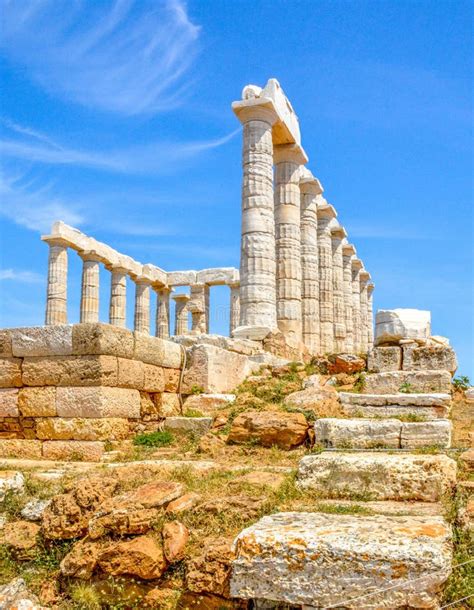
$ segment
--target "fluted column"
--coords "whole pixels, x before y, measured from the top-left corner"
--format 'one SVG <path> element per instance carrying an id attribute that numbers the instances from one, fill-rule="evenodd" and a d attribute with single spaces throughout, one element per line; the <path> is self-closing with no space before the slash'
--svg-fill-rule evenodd
<path id="1" fill-rule="evenodd" d="M 345 320 L 346 334 L 344 346 L 344 351 L 348 353 L 354 353 L 354 333 L 353 310 L 352 285 L 352 259 L 356 252 L 354 246 L 348 243 L 343 243 L 342 251 L 343 253 L 343 282 L 344 300 Z"/>
<path id="2" fill-rule="evenodd" d="M 190 296 L 185 294 L 176 294 L 172 296 L 172 297 L 175 302 L 175 323 L 174 334 L 178 336 L 188 334 L 188 309 L 187 305 L 190 298 Z"/>
<path id="3" fill-rule="evenodd" d="M 361 352 L 367 352 L 369 345 L 369 325 L 368 302 L 368 294 L 367 290 L 368 282 L 370 279 L 370 275 L 365 269 L 360 272 L 360 299 L 361 321 Z"/>
<path id="4" fill-rule="evenodd" d="M 317 215 L 318 217 L 318 245 L 319 267 L 319 291 L 320 313 L 320 331 L 321 353 L 332 353 L 334 350 L 334 317 L 333 294 L 333 263 L 331 230 L 329 225 L 331 221 L 336 215 L 334 208 L 325 202 L 318 205 Z"/>
<path id="5" fill-rule="evenodd" d="M 47 296 L 45 320 L 46 325 L 52 325 L 67 324 L 67 284 L 68 262 L 67 245 L 60 240 L 48 240 L 49 250 L 47 292 Z"/>
<path id="6" fill-rule="evenodd" d="M 359 353 L 363 351 L 362 342 L 362 327 L 361 310 L 360 287 L 360 272 L 362 268 L 362 264 L 360 260 L 354 257 L 352 260 L 352 296 L 353 318 L 354 330 L 353 328 L 354 342 L 354 352 Z"/>
<path id="7" fill-rule="evenodd" d="M 373 310 L 373 296 L 374 284 L 369 284 L 367 288 L 368 306 L 368 345 L 370 350 L 373 346 L 374 342 L 374 333 Z"/>
<path id="8" fill-rule="evenodd" d="M 82 284 L 80 310 L 80 323 L 97 323 L 99 320 L 99 286 L 100 272 L 99 268 L 100 260 L 93 252 L 81 252 L 80 255 L 83 261 Z"/>
<path id="9" fill-rule="evenodd" d="M 208 322 L 209 294 L 209 286 L 203 283 L 190 285 L 190 297 L 187 310 L 191 312 L 192 320 L 191 334 L 207 334 L 209 325 Z"/>
<path id="10" fill-rule="evenodd" d="M 168 339 L 170 335 L 169 322 L 169 300 L 171 289 L 167 288 L 155 288 L 156 296 L 156 308 L 155 331 L 156 336 L 163 339 Z"/>
<path id="11" fill-rule="evenodd" d="M 150 285 L 148 281 L 138 279 L 134 281 L 136 285 L 135 302 L 134 326 L 135 332 L 140 332 L 146 334 L 150 334 Z"/>
<path id="12" fill-rule="evenodd" d="M 276 146 L 274 150 L 275 172 L 275 220 L 276 254 L 277 269 L 276 273 L 277 293 L 277 321 L 278 327 L 288 342 L 297 347 L 302 342 L 301 271 L 300 192 L 299 188 L 300 170 L 301 164 L 307 160 L 302 154 L 299 146 L 289 144 Z"/>
<path id="13" fill-rule="evenodd" d="M 235 334 L 256 338 L 263 338 L 270 329 L 276 329 L 276 284 L 275 239 L 273 184 L 273 155 L 272 126 L 277 119 L 276 112 L 270 107 L 255 105 L 239 109 L 238 117 L 243 125 L 243 163 L 241 251 L 240 272 L 240 324 Z M 261 331 L 254 327 L 264 327 Z"/>
<path id="14" fill-rule="evenodd" d="M 127 270 L 121 267 L 111 267 L 111 286 L 109 310 L 109 321 L 112 325 L 124 328 L 126 327 L 126 299 L 127 277 Z"/>
<path id="15" fill-rule="evenodd" d="M 312 354 L 319 354 L 321 349 L 320 340 L 320 315 L 319 292 L 319 265 L 317 228 L 318 224 L 317 217 L 317 210 L 318 196 L 322 195 L 323 189 L 318 181 L 308 171 L 300 181 L 301 201 L 301 255 L 302 277 L 302 324 L 303 342 Z"/>
<path id="16" fill-rule="evenodd" d="M 230 292 L 230 337 L 234 329 L 238 327 L 240 318 L 240 283 L 241 282 L 237 281 L 229 284 Z"/>
<path id="17" fill-rule="evenodd" d="M 332 223 L 331 232 L 333 264 L 333 296 L 334 318 L 334 352 L 343 352 L 345 348 L 345 339 L 346 335 L 345 316 L 344 287 L 342 242 L 346 235 L 344 228 L 334 219 Z"/>

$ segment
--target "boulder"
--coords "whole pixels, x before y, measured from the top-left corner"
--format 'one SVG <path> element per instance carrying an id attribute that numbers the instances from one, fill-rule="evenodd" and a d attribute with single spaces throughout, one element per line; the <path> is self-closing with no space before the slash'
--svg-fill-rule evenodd
<path id="1" fill-rule="evenodd" d="M 186 586 L 189 592 L 219 595 L 227 599 L 230 595 L 229 586 L 231 566 L 234 555 L 232 548 L 232 541 L 223 537 L 204 541 L 202 552 L 195 555 L 187 562 L 186 579 Z"/>
<path id="2" fill-rule="evenodd" d="M 107 545 L 100 551 L 98 559 L 98 566 L 107 574 L 113 576 L 125 575 L 138 577 L 144 580 L 153 580 L 161 577 L 166 569 L 167 565 L 162 546 L 151 536 L 146 535 L 118 542 L 114 542 Z"/>
<path id="3" fill-rule="evenodd" d="M 450 346 L 434 345 L 420 346 L 416 345 L 403 346 L 403 364 L 402 369 L 408 371 L 441 370 L 448 370 L 453 376 L 458 366 L 455 350 Z"/>
<path id="4" fill-rule="evenodd" d="M 376 373 L 392 371 L 397 371 L 402 369 L 402 348 L 398 346 L 382 346 L 378 347 L 374 347 L 368 351 L 367 370 L 371 373 Z"/>
<path id="5" fill-rule="evenodd" d="M 166 417 L 162 427 L 166 430 L 169 430 L 173 432 L 193 434 L 194 436 L 198 437 L 202 436 L 208 432 L 212 425 L 212 417 L 184 417 L 177 416 L 173 417 Z"/>
<path id="6" fill-rule="evenodd" d="M 369 608 L 437 608 L 442 587 L 451 572 L 452 550 L 451 527 L 440 517 L 404 517 L 337 515 L 314 513 L 281 513 L 265 517 L 239 534 L 235 542 L 236 557 L 232 564 L 230 592 L 233 597 L 248 599 L 266 599 L 292 605 L 303 605 L 321 608 L 343 607 L 352 609 Z"/>
<path id="7" fill-rule="evenodd" d="M 99 555 L 99 546 L 96 542 L 91 542 L 86 539 L 77 542 L 63 559 L 60 565 L 60 570 L 62 575 L 86 580 L 90 579 L 95 569 Z"/>
<path id="8" fill-rule="evenodd" d="M 18 471 L 2 470 L 4 471 L 0 471 L 0 503 L 4 500 L 8 492 L 13 491 L 11 492 L 20 493 L 24 490 L 25 479 L 22 473 Z"/>
<path id="9" fill-rule="evenodd" d="M 175 610 L 178 598 L 180 596 L 180 592 L 174 589 L 160 587 L 159 589 L 153 589 L 146 594 L 144 598 L 140 602 L 141 607 L 165 610 Z"/>
<path id="10" fill-rule="evenodd" d="M 253 497 L 249 495 L 228 495 L 224 497 L 212 499 L 200 504 L 197 509 L 201 512 L 207 512 L 215 515 L 224 514 L 231 515 L 246 520 L 257 518 L 261 513 L 266 501 L 263 497 Z"/>
<path id="11" fill-rule="evenodd" d="M 152 527 L 158 516 L 158 510 L 154 509 L 146 509 L 140 508 L 133 504 L 128 506 L 124 503 L 116 502 L 113 501 L 109 504 L 105 503 L 103 509 L 99 509 L 91 518 L 88 523 L 88 535 L 90 539 L 95 540 L 107 534 L 114 534 L 122 536 L 129 535 L 134 535 L 147 533 Z"/>
<path id="12" fill-rule="evenodd" d="M 301 489 L 309 489 L 328 497 L 338 497 L 350 499 L 411 501 L 416 500 L 431 502 L 441 501 L 442 496 L 451 494 L 456 481 L 456 462 L 444 454 L 434 455 L 427 455 L 376 453 L 359 453 L 325 452 L 318 455 L 308 455 L 301 460 L 298 468 L 297 483 Z"/>
<path id="13" fill-rule="evenodd" d="M 363 371 L 366 367 L 366 363 L 364 359 L 352 354 L 339 354 L 332 358 L 328 368 L 329 374 L 334 374 L 343 373 L 350 374 Z"/>
<path id="14" fill-rule="evenodd" d="M 167 505 L 166 509 L 166 513 L 171 514 L 178 514 L 192 509 L 196 506 L 200 499 L 199 495 L 193 492 L 190 492 L 174 500 Z"/>
<path id="15" fill-rule="evenodd" d="M 400 391 L 407 393 L 451 393 L 451 375 L 449 371 L 426 371 L 398 371 L 370 374 L 365 377 L 365 382 L 363 392 L 369 394 L 394 394 Z"/>
<path id="16" fill-rule="evenodd" d="M 347 416 L 372 417 L 396 417 L 411 415 L 429 420 L 448 417 L 451 404 L 451 395 L 442 393 L 420 394 L 406 394 L 402 393 L 392 394 L 360 394 L 348 392 L 339 392 L 339 397 L 343 414 Z"/>
<path id="17" fill-rule="evenodd" d="M 39 599 L 32 593 L 28 589 L 25 582 L 22 578 L 16 578 L 10 582 L 0 587 L 0 608 L 7 610 L 48 610 L 42 606 L 41 606 Z"/>
<path id="18" fill-rule="evenodd" d="M 33 499 L 27 503 L 21 511 L 21 515 L 25 520 L 30 521 L 40 521 L 46 508 L 50 505 L 50 500 Z"/>
<path id="19" fill-rule="evenodd" d="M 185 555 L 185 549 L 189 536 L 189 531 L 180 521 L 173 521 L 165 524 L 162 529 L 163 545 L 164 554 L 166 559 L 169 563 L 174 563 L 183 559 Z"/>
<path id="20" fill-rule="evenodd" d="M 37 542 L 37 538 L 40 531 L 40 527 L 33 523 L 26 521 L 7 522 L 3 528 L 2 537 L 2 543 L 18 561 L 24 561 L 34 558 Z"/>
<path id="21" fill-rule="evenodd" d="M 302 444 L 306 440 L 308 425 L 306 419 L 302 413 L 289 413 L 277 411 L 247 411 L 234 418 L 228 438 L 228 443 L 237 443 L 256 442 L 265 447 L 276 446 L 283 449 L 291 449 Z"/>
<path id="22" fill-rule="evenodd" d="M 393 310 L 378 310 L 376 314 L 375 327 L 375 345 L 392 344 L 397 344 L 400 340 L 409 339 L 425 343 L 431 334 L 431 312 L 414 309 L 395 309 Z"/>
<path id="23" fill-rule="evenodd" d="M 310 411 L 314 413 L 316 417 L 336 417 L 342 414 L 340 406 L 338 393 L 333 386 L 329 385 L 322 387 L 310 385 L 303 390 L 294 392 L 286 396 L 283 402 L 285 406 L 294 410 L 301 410 L 301 412 Z"/>
<path id="24" fill-rule="evenodd" d="M 208 433 L 201 437 L 199 444 L 199 452 L 203 453 L 216 457 L 224 453 L 226 445 L 224 441 L 220 437 L 212 433 Z"/>
<path id="25" fill-rule="evenodd" d="M 315 444 L 321 444 L 327 447 L 344 448 L 371 448 L 384 447 L 399 448 L 400 444 L 401 422 L 395 419 L 379 419 L 375 420 L 358 418 L 353 419 L 322 418 L 317 420 L 314 425 L 315 439 Z"/>

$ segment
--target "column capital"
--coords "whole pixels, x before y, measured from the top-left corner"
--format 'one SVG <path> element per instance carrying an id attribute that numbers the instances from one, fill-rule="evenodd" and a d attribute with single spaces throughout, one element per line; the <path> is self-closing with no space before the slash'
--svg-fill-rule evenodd
<path id="1" fill-rule="evenodd" d="M 107 262 L 97 251 L 93 250 L 83 250 L 78 252 L 79 255 L 83 261 L 89 261 L 94 262 L 105 263 Z"/>
<path id="2" fill-rule="evenodd" d="M 352 261 L 352 268 L 357 271 L 359 271 L 363 269 L 363 264 L 361 260 L 357 258 L 354 258 Z"/>
<path id="3" fill-rule="evenodd" d="M 303 165 L 308 162 L 308 158 L 305 152 L 301 146 L 297 144 L 279 144 L 274 146 L 273 152 L 274 164 L 276 165 L 280 163 L 289 162 L 294 163 L 298 165 Z"/>
<path id="4" fill-rule="evenodd" d="M 309 173 L 311 177 L 306 176 L 306 168 L 303 168 L 302 172 L 302 176 L 300 179 L 300 191 L 305 194 L 321 195 L 324 191 L 324 190 L 319 180 L 313 176 L 310 171 Z"/>
<path id="5" fill-rule="evenodd" d="M 230 288 L 240 288 L 240 280 L 234 280 L 236 281 L 228 282 L 226 285 Z"/>
<path id="6" fill-rule="evenodd" d="M 279 117 L 272 100 L 268 98 L 260 98 L 258 99 L 252 99 L 235 102 L 232 105 L 232 109 L 241 123 L 244 124 L 251 121 L 262 121 L 268 123 L 271 127 L 279 120 Z"/>
<path id="7" fill-rule="evenodd" d="M 341 240 L 347 237 L 347 233 L 343 226 L 339 224 L 340 223 L 334 217 L 331 221 L 329 226 L 331 233 L 332 238 L 339 239 Z"/>
<path id="8" fill-rule="evenodd" d="M 334 207 L 330 204 L 326 202 L 318 203 L 317 209 L 317 213 L 318 219 L 325 220 L 328 222 L 332 219 L 337 217 L 337 213 Z"/>
<path id="9" fill-rule="evenodd" d="M 66 248 L 70 248 L 70 243 L 68 240 L 56 235 L 48 235 L 40 237 L 42 238 L 40 239 L 45 242 L 50 246 L 58 246 Z"/>
<path id="10" fill-rule="evenodd" d="M 153 284 L 151 287 L 156 293 L 167 294 L 169 295 L 172 291 L 172 288 L 168 286 Z"/>
<path id="11" fill-rule="evenodd" d="M 190 300 L 190 295 L 186 294 L 175 294 L 171 295 L 171 297 L 174 301 L 178 302 L 182 302 L 184 303 Z"/>
<path id="12" fill-rule="evenodd" d="M 362 269 L 360 273 L 360 278 L 361 282 L 367 283 L 371 278 L 371 276 L 369 272 L 363 268 Z"/>
<path id="13" fill-rule="evenodd" d="M 369 284 L 368 284 L 367 288 L 369 296 L 373 293 L 375 286 L 375 284 L 371 283 Z"/>
<path id="14" fill-rule="evenodd" d="M 354 245 L 347 242 L 348 243 L 343 243 L 343 255 L 347 257 L 350 257 L 356 255 L 356 249 Z"/>

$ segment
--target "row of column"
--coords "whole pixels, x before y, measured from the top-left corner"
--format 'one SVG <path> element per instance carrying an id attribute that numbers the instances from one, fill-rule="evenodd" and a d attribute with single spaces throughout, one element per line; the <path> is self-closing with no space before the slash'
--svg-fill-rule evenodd
<path id="1" fill-rule="evenodd" d="M 356 257 L 355 249 L 347 242 L 345 230 L 337 222 L 335 209 L 323 199 L 321 184 L 303 167 L 307 160 L 301 147 L 295 144 L 273 145 L 272 128 L 279 119 L 273 106 L 253 104 L 239 109 L 238 117 L 243 125 L 243 163 L 240 316 L 238 335 L 257 338 L 260 329 L 263 337 L 268 330 L 280 329 L 289 343 L 297 346 L 304 343 L 312 353 L 339 352 L 366 352 L 372 341 L 372 319 L 370 277 Z"/>
<path id="2" fill-rule="evenodd" d="M 67 324 L 67 287 L 68 265 L 68 246 L 60 240 L 48 240 L 49 250 L 47 296 L 45 324 L 50 325 Z M 170 301 L 171 289 L 160 286 L 155 286 L 148 281 L 140 278 L 133 279 L 135 286 L 134 331 L 150 334 L 150 291 L 155 290 L 157 297 L 157 302 L 155 336 L 166 339 L 170 337 Z M 190 285 L 190 294 L 172 294 L 175 304 L 175 322 L 174 329 L 175 335 L 209 333 L 209 286 L 205 284 Z M 94 252 L 79 252 L 83 262 L 80 309 L 80 323 L 95 323 L 99 321 L 99 266 L 102 261 Z M 111 267 L 111 286 L 109 312 L 109 324 L 120 327 L 126 327 L 126 300 L 128 271 L 120 267 Z M 238 326 L 240 301 L 239 296 L 239 282 L 230 283 L 230 333 Z M 188 323 L 189 312 L 192 318 L 191 329 Z"/>

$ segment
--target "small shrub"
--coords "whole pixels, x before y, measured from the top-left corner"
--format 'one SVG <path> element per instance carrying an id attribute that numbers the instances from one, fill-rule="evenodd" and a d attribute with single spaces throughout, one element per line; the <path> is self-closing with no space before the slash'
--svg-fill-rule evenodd
<path id="1" fill-rule="evenodd" d="M 398 391 L 402 393 L 408 393 L 406 394 L 413 393 L 413 388 L 412 384 L 408 382 L 405 382 L 401 384 Z"/>
<path id="2" fill-rule="evenodd" d="M 200 411 L 196 409 L 189 408 L 185 411 L 184 415 L 185 417 L 194 418 L 200 417 L 204 417 L 204 414 Z"/>
<path id="3" fill-rule="evenodd" d="M 100 610 L 102 607 L 100 596 L 95 587 L 87 583 L 78 583 L 72 585 L 69 590 L 69 594 L 73 603 L 77 605 L 76 607 L 86 610 Z"/>
<path id="4" fill-rule="evenodd" d="M 149 433 L 140 434 L 134 437 L 133 442 L 134 445 L 148 447 L 161 447 L 166 446 L 172 444 L 174 440 L 174 436 L 171 432 L 164 430 L 166 431 L 157 431 Z"/>
<path id="5" fill-rule="evenodd" d="M 193 385 L 190 390 L 190 393 L 194 395 L 197 395 L 205 393 L 205 391 L 203 387 L 202 386 L 194 385 Z"/>
<path id="6" fill-rule="evenodd" d="M 358 374 L 356 379 L 353 385 L 353 388 L 355 392 L 361 392 L 365 389 L 366 383 L 366 377 L 365 373 L 362 372 Z"/>
<path id="7" fill-rule="evenodd" d="M 468 389 L 470 386 L 470 382 L 469 377 L 462 375 L 464 376 L 458 376 L 454 378 L 453 377 L 452 384 L 455 389 L 464 391 Z"/>

